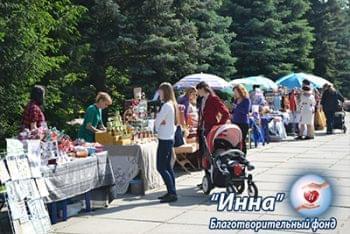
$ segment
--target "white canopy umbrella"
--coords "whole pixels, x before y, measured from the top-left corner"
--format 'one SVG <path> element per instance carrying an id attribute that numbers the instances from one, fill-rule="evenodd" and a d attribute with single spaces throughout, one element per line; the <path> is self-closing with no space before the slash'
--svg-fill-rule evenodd
<path id="1" fill-rule="evenodd" d="M 188 75 L 184 77 L 172 86 L 176 89 L 185 89 L 190 87 L 194 87 L 199 83 L 203 81 L 207 83 L 212 89 L 221 89 L 230 88 L 231 86 L 228 82 L 221 78 L 215 75 L 203 73 L 196 73 L 198 74 L 194 74 Z"/>

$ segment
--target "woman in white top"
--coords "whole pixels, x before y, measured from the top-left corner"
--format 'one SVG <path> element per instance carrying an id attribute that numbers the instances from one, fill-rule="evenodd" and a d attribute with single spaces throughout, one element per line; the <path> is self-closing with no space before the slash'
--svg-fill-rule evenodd
<path id="1" fill-rule="evenodd" d="M 175 183 L 175 175 L 172 166 L 171 167 L 172 150 L 174 143 L 174 139 L 176 128 L 178 121 L 178 116 L 177 105 L 173 89 L 170 83 L 162 83 L 159 88 L 159 93 L 160 99 L 163 104 L 155 120 L 155 127 L 158 134 L 158 138 L 157 163 L 157 170 L 161 175 L 166 185 L 167 189 L 167 193 L 163 196 L 159 197 L 160 202 L 173 202 L 177 200 L 177 197 Z"/>
<path id="2" fill-rule="evenodd" d="M 300 112 L 300 118 L 299 125 L 300 123 L 299 136 L 296 138 L 299 140 L 303 139 L 303 135 L 305 130 L 305 125 L 307 129 L 307 135 L 304 139 L 313 139 L 314 137 L 314 125 L 313 127 L 315 107 L 316 103 L 315 98 L 310 87 L 311 86 L 305 86 L 302 88 L 302 92 L 301 94 L 299 103 L 298 108 Z"/>

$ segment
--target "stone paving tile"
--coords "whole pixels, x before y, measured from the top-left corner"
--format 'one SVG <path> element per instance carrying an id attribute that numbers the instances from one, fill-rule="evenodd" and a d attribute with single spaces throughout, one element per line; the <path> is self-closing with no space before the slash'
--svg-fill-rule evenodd
<path id="1" fill-rule="evenodd" d="M 102 219 L 88 218 L 90 219 L 85 219 L 81 222 L 75 225 L 70 225 L 67 227 L 57 230 L 56 228 L 56 233 L 63 234 L 63 233 L 68 234 L 101 234 L 132 233 L 143 233 L 156 227 L 161 223 L 153 222 L 134 221 L 126 220 L 120 220 Z"/>
<path id="2" fill-rule="evenodd" d="M 91 216 L 84 216 L 86 215 L 79 217 L 73 217 L 69 218 L 69 221 L 67 222 L 60 222 L 54 225 L 54 228 L 57 230 L 61 230 L 69 226 L 74 225 L 79 225 L 79 223 L 81 223 L 90 217 Z"/>
<path id="3" fill-rule="evenodd" d="M 165 222 L 186 212 L 186 210 L 178 209 L 169 209 L 164 212 L 159 212 L 159 209 L 157 207 L 149 206 L 142 206 L 130 209 L 129 208 L 125 209 L 119 209 L 118 207 L 101 211 L 94 212 L 92 216 L 93 218 L 104 219 L 123 220 L 146 221 L 161 222 Z"/>
<path id="4" fill-rule="evenodd" d="M 263 214 L 253 213 L 231 212 L 217 212 L 216 214 L 211 212 L 203 211 L 197 211 L 191 210 L 169 221 L 169 223 L 186 224 L 199 224 L 203 225 L 208 226 L 210 218 L 215 217 L 222 220 L 249 220 L 256 219 L 262 215 Z"/>
<path id="5" fill-rule="evenodd" d="M 193 234 L 194 233 L 198 234 L 213 233 L 222 233 L 222 231 L 212 231 L 208 229 L 208 225 L 197 225 L 181 224 L 177 224 L 165 223 L 167 224 L 162 224 L 151 230 L 144 233 L 155 234 L 175 233 L 173 234 L 185 233 L 183 234 L 189 233 Z M 231 231 L 228 233 L 238 233 L 238 231 Z"/>
<path id="6" fill-rule="evenodd" d="M 293 158 L 289 159 L 287 163 L 296 163 L 311 164 L 315 163 L 315 159 L 313 158 Z M 328 158 L 326 160 L 318 161 L 317 163 L 323 164 L 332 165 L 338 162 L 339 160 L 340 159 Z"/>
<path id="7" fill-rule="evenodd" d="M 156 193 L 158 194 L 151 197 L 144 198 L 133 198 L 113 201 L 113 202 L 107 210 L 113 209 L 114 212 L 123 212 L 129 209 L 133 209 L 145 207 L 149 207 L 163 209 L 171 209 L 188 210 L 192 209 L 197 206 L 208 201 L 209 197 L 203 194 L 200 196 L 184 196 L 180 191 L 179 196 L 179 200 L 175 203 L 169 204 L 163 203 L 159 203 L 159 200 L 156 198 L 160 195 L 162 195 L 166 192 Z M 98 211 L 103 212 L 104 211 Z"/>

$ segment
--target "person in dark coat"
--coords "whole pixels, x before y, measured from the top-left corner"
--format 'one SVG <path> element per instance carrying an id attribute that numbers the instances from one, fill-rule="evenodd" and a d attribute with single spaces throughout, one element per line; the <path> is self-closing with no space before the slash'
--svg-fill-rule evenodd
<path id="1" fill-rule="evenodd" d="M 332 85 L 327 84 L 323 86 L 324 91 L 321 100 L 321 104 L 326 117 L 327 127 L 327 134 L 332 134 L 333 132 L 334 119 L 335 113 L 337 110 L 339 106 L 339 101 L 344 102 L 344 99 L 342 95 L 337 91 L 335 89 Z"/>

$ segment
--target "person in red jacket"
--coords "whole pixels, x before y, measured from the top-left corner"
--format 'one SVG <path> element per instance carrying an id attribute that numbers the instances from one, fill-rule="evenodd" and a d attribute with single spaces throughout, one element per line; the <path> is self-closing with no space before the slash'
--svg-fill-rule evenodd
<path id="1" fill-rule="evenodd" d="M 225 124 L 229 120 L 230 116 L 229 111 L 225 105 L 209 86 L 206 82 L 199 82 L 196 87 L 198 96 L 199 96 L 200 100 L 197 104 L 199 115 L 198 133 L 199 141 L 199 154 L 201 158 L 205 157 L 206 152 L 204 146 L 205 138 L 213 127 L 217 125 Z M 203 184 L 196 185 L 201 188 Z"/>
<path id="2" fill-rule="evenodd" d="M 199 107 L 199 127 L 203 132 L 205 136 L 209 133 L 213 126 L 225 124 L 229 119 L 230 116 L 229 111 L 225 105 L 217 95 L 212 90 L 206 82 L 200 82 L 196 87 L 199 96 L 202 97 L 201 103 Z"/>

